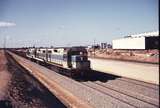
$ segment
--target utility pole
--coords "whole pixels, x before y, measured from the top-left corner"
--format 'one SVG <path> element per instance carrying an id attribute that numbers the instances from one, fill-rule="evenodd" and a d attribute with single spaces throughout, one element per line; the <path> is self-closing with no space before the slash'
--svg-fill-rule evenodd
<path id="1" fill-rule="evenodd" d="M 95 56 L 95 40 L 94 38 L 94 43 L 93 47 L 94 49 L 93 48 L 94 52 L 94 58 Z"/>
<path id="2" fill-rule="evenodd" d="M 5 51 L 6 45 L 6 37 L 4 37 L 4 44 L 3 47 Z"/>

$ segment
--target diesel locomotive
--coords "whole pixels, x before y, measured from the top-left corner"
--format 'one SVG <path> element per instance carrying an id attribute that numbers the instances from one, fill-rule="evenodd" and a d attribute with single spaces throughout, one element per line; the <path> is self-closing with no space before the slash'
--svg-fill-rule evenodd
<path id="1" fill-rule="evenodd" d="M 90 71 L 90 60 L 89 62 L 88 57 L 87 50 L 83 47 L 68 47 L 64 48 L 31 48 L 27 49 L 26 56 L 31 59 L 33 59 L 37 61 L 45 62 L 45 63 L 54 65 L 58 67 L 64 68 L 65 69 L 70 70 L 71 74 L 81 75 L 88 74 L 86 73 Z"/>

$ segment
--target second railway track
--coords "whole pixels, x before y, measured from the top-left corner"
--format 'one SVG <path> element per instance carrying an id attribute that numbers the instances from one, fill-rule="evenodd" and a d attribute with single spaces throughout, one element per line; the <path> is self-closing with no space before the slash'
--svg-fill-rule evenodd
<path id="1" fill-rule="evenodd" d="M 99 92 L 103 93 L 103 94 L 111 97 L 116 99 L 117 100 L 118 100 L 131 106 L 139 108 L 144 108 L 148 107 L 150 108 L 159 107 L 159 102 L 157 100 L 141 95 L 143 96 L 138 96 L 141 94 L 136 95 L 136 92 L 134 96 L 134 93 L 132 93 L 128 92 L 121 89 L 117 89 L 120 87 L 116 87 L 106 86 L 103 84 L 95 82 L 89 82 L 91 81 L 87 82 L 82 82 L 82 84 L 86 85 L 86 86 L 91 88 Z"/>

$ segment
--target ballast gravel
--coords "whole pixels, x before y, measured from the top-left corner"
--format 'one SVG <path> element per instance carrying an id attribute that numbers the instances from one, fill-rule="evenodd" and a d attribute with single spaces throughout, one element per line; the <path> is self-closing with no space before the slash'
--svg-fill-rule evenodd
<path id="1" fill-rule="evenodd" d="M 101 92 L 87 86 L 81 83 L 67 77 L 54 72 L 53 71 L 46 68 L 35 63 L 31 62 L 28 60 L 24 59 L 20 57 L 18 57 L 20 61 L 29 65 L 30 66 L 35 68 L 35 70 L 39 70 L 39 72 L 45 76 L 48 80 L 48 81 L 52 81 L 55 82 L 61 86 L 66 90 L 70 92 L 75 96 L 87 103 L 93 107 L 98 108 L 129 108 L 136 107 L 132 105 L 119 100 L 114 98 L 109 95 L 105 95 L 105 94 Z M 148 107 L 150 107 L 149 105 Z"/>

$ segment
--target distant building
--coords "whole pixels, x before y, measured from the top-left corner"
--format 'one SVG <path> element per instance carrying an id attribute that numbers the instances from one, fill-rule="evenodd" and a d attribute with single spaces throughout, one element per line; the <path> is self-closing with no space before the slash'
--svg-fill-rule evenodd
<path id="1" fill-rule="evenodd" d="M 112 45 L 111 44 L 107 44 L 107 48 L 112 48 Z"/>
<path id="2" fill-rule="evenodd" d="M 87 49 L 91 49 L 92 47 L 93 46 L 89 45 L 88 44 Z"/>
<path id="3" fill-rule="evenodd" d="M 112 41 L 113 49 L 158 49 L 159 47 L 159 31 L 155 32 L 149 32 L 138 34 L 136 34 L 123 37 L 125 38 L 117 39 Z"/>
<path id="4" fill-rule="evenodd" d="M 103 49 L 107 48 L 107 43 L 101 43 L 101 47 L 100 45 L 101 49 Z"/>
<path id="5" fill-rule="evenodd" d="M 96 45 L 92 45 L 92 48 L 96 49 L 100 49 L 100 45 L 98 44 L 94 44 Z"/>
<path id="6" fill-rule="evenodd" d="M 100 47 L 101 49 L 112 48 L 112 45 L 107 43 L 102 43 L 100 44 L 101 46 Z"/>

